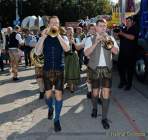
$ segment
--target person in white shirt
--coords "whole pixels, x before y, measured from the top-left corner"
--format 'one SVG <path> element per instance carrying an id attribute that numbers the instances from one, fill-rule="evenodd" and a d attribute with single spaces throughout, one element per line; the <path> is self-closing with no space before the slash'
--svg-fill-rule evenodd
<path id="1" fill-rule="evenodd" d="M 94 38 L 88 40 L 84 49 L 84 52 L 87 57 L 89 57 L 89 61 L 88 65 L 89 69 L 89 75 L 91 82 L 93 91 L 92 92 L 92 105 L 93 107 L 91 116 L 94 118 L 98 117 L 97 116 L 97 105 L 98 97 L 100 89 L 102 90 L 102 119 L 101 123 L 102 123 L 104 129 L 109 129 L 110 126 L 107 117 L 109 105 L 110 89 L 111 91 L 112 73 L 111 75 L 112 69 L 112 53 L 117 54 L 119 50 L 118 47 L 118 46 L 114 39 L 106 33 L 107 25 L 107 23 L 105 19 L 99 19 L 96 23 L 96 35 L 92 37 Z"/>
<path id="2" fill-rule="evenodd" d="M 18 67 L 20 58 L 19 53 L 19 47 L 24 44 L 24 41 L 21 36 L 20 32 L 20 28 L 21 27 L 17 26 L 15 27 L 15 31 L 11 33 L 9 38 L 10 40 L 9 39 L 9 44 L 8 46 L 9 50 L 10 62 L 11 72 L 13 76 L 13 79 L 14 81 L 19 80 L 17 76 L 18 76 Z"/>
<path id="3" fill-rule="evenodd" d="M 76 30 L 75 38 L 76 44 L 83 42 L 82 41 L 85 37 L 85 35 L 83 31 L 82 27 L 77 27 Z M 83 48 L 82 48 L 76 52 L 78 52 L 79 60 L 80 68 L 82 71 L 82 65 L 84 64 L 83 60 L 84 62 L 84 55 Z"/>
<path id="4" fill-rule="evenodd" d="M 76 45 L 80 47 L 78 48 L 85 48 L 86 45 L 86 48 L 89 43 L 90 43 L 93 36 L 94 35 L 95 35 L 96 30 L 95 29 L 95 25 L 96 24 L 92 23 L 88 25 L 88 31 L 86 36 L 82 41 L 82 42 Z M 91 98 L 92 89 L 91 86 L 91 81 L 90 81 L 88 76 L 87 83 L 86 81 L 88 91 L 87 96 L 87 98 Z M 89 59 L 88 57 L 84 56 L 84 64 L 87 65 L 88 65 Z"/>
<path id="5" fill-rule="evenodd" d="M 23 48 L 25 59 L 25 65 L 26 69 L 29 65 L 30 68 L 31 64 L 31 59 L 30 54 L 32 49 L 35 45 L 37 42 L 36 38 L 35 37 L 32 32 L 27 29 L 26 28 L 24 39 L 24 50 Z"/>
<path id="6" fill-rule="evenodd" d="M 79 84 L 80 80 L 80 70 L 79 59 L 76 51 L 79 50 L 79 47 L 77 47 L 74 37 L 74 31 L 73 27 L 67 27 L 67 32 L 66 32 L 68 40 L 69 40 L 69 48 L 70 48 L 69 52 L 65 53 L 65 66 L 64 73 L 65 73 L 64 77 L 65 79 L 65 83 L 67 83 L 70 89 L 71 93 L 74 93 L 75 89 L 75 87 Z"/>

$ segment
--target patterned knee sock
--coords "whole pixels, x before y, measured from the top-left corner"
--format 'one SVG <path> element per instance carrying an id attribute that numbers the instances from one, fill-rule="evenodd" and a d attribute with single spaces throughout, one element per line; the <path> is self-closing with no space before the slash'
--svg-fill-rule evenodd
<path id="1" fill-rule="evenodd" d="M 54 120 L 55 122 L 59 120 L 62 107 L 63 101 L 61 100 L 59 101 L 55 100 L 55 119 Z"/>

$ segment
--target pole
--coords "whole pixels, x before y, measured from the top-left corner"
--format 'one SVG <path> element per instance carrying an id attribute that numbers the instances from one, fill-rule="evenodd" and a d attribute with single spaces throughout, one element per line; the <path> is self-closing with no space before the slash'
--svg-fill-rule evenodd
<path id="1" fill-rule="evenodd" d="M 120 6 L 120 8 L 121 12 L 120 10 L 121 14 L 121 22 L 123 22 L 125 17 L 125 12 L 126 4 L 126 0 L 119 0 Z"/>
<path id="2" fill-rule="evenodd" d="M 16 0 L 16 21 L 17 21 L 19 17 L 18 12 L 18 0 Z"/>

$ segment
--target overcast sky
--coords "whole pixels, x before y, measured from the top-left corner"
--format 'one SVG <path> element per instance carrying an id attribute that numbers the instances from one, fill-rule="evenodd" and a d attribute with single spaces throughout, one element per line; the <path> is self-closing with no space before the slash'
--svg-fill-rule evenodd
<path id="1" fill-rule="evenodd" d="M 118 0 L 110 0 L 113 2 L 118 2 Z"/>
<path id="2" fill-rule="evenodd" d="M 118 2 L 118 0 L 110 0 L 113 2 Z M 135 0 L 137 2 L 141 0 Z"/>

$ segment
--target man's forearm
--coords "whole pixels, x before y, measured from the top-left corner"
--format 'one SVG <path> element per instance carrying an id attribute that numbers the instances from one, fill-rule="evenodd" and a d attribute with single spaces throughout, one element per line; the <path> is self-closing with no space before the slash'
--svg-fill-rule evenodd
<path id="1" fill-rule="evenodd" d="M 80 49 L 84 48 L 85 44 L 84 43 L 80 43 L 78 44 L 74 43 L 76 50 L 82 50 Z"/>
<path id="2" fill-rule="evenodd" d="M 65 52 L 68 52 L 69 50 L 69 49 L 68 45 L 60 35 L 57 36 L 62 47 Z"/>
<path id="3" fill-rule="evenodd" d="M 93 52 L 97 45 L 97 43 L 95 43 L 95 44 L 91 46 L 91 47 L 86 49 L 84 52 L 85 56 L 89 57 L 92 52 Z"/>
<path id="4" fill-rule="evenodd" d="M 130 40 L 134 40 L 135 38 L 135 36 L 131 34 L 122 33 L 121 36 L 122 36 Z"/>

